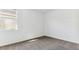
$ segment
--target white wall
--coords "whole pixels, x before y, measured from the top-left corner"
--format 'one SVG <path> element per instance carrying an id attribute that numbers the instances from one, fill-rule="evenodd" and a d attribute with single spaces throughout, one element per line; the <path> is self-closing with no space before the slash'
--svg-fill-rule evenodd
<path id="1" fill-rule="evenodd" d="M 46 15 L 46 24 L 45 28 L 46 30 L 45 31 L 47 36 L 53 37 L 61 39 L 68 41 L 79 43 L 79 37 L 78 39 L 79 35 L 76 33 L 78 33 L 79 25 L 78 27 L 79 24 L 77 23 L 79 20 L 79 16 L 77 19 L 77 12 L 76 11 L 78 10 L 64 10 L 66 9 L 63 10 L 59 9 L 61 10 L 56 9 L 58 10 L 54 10 L 47 13 L 46 13 L 45 17 Z"/>
<path id="2" fill-rule="evenodd" d="M 77 33 L 75 41 L 76 40 L 79 44 L 79 9 L 76 9 L 74 15 L 75 13 L 76 25 L 77 26 L 75 26 L 77 30 L 76 31 Z"/>
<path id="3" fill-rule="evenodd" d="M 17 18 L 18 30 L 1 30 L 0 33 L 0 46 L 5 45 L 12 43 L 18 42 L 21 41 L 26 40 L 37 37 L 42 36 L 44 31 L 43 30 L 44 26 L 43 28 L 43 14 L 41 13 L 30 10 L 17 10 Z"/>
<path id="4" fill-rule="evenodd" d="M 50 11 L 46 13 L 45 12 L 43 13 L 39 11 L 31 10 L 17 10 L 17 18 L 18 30 L 0 30 L 0 46 L 9 44 L 21 41 L 26 40 L 37 37 L 45 35 L 48 36 L 57 38 L 73 42 L 79 43 L 79 25 L 78 27 L 79 23 L 78 24 L 79 20 L 79 10 L 57 10 L 59 9 L 51 11 Z"/>
<path id="5" fill-rule="evenodd" d="M 27 10 L 23 10 L 21 15 L 23 15 L 23 20 L 20 22 L 23 22 L 23 36 L 28 39 L 36 37 L 43 36 L 43 34 L 44 30 L 42 29 L 44 29 L 44 25 L 43 21 L 44 23 L 43 18 L 44 18 L 42 13 L 36 11 L 32 11 L 31 9 L 31 11 Z M 19 17 L 18 16 L 18 18 L 19 18 Z"/>

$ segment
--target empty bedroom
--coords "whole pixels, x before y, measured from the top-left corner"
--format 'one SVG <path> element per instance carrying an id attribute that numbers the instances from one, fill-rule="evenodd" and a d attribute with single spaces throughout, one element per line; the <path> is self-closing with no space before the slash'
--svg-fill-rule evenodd
<path id="1" fill-rule="evenodd" d="M 79 25 L 78 27 L 79 23 L 79 9 L 0 9 L 0 50 L 79 50 Z"/>

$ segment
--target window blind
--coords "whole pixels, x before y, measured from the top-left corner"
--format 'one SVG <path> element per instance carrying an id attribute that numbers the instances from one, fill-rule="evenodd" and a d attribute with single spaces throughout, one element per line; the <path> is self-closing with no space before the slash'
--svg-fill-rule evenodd
<path id="1" fill-rule="evenodd" d="M 8 9 L 10 10 L 6 9 L 2 9 L 1 11 L 0 9 L 0 29 L 5 29 L 10 30 L 10 29 L 14 30 L 17 29 L 16 18 L 16 10 Z"/>

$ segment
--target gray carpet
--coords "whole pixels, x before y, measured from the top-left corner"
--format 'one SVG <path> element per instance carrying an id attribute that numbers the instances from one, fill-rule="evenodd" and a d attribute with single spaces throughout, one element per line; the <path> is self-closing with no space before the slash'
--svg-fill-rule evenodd
<path id="1" fill-rule="evenodd" d="M 79 44 L 77 44 L 65 41 L 53 38 L 47 37 L 42 37 L 38 38 L 26 41 L 14 44 L 9 45 L 2 47 L 0 47 L 0 50 L 79 50 Z"/>

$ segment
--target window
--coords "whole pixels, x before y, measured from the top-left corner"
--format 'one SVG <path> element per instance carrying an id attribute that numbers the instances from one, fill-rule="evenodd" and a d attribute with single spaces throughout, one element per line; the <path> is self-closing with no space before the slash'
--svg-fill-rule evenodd
<path id="1" fill-rule="evenodd" d="M 8 30 L 12 29 L 10 30 L 16 30 L 17 29 L 16 18 L 16 10 L 14 9 L 1 9 L 0 12 L 0 29 L 4 29 Z"/>

